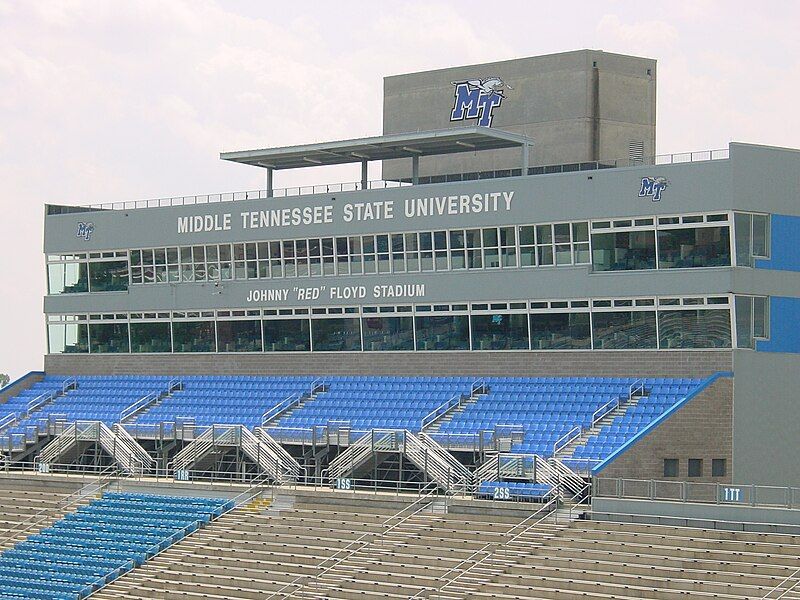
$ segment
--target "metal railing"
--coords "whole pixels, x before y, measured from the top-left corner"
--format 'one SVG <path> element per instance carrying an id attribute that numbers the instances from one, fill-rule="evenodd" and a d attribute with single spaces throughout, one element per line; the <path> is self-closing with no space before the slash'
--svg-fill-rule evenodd
<path id="1" fill-rule="evenodd" d="M 412 185 L 411 178 L 401 178 L 397 180 L 369 180 L 365 186 L 361 181 L 275 188 L 270 196 L 267 190 L 251 190 L 126 201 L 92 204 L 85 208 L 108 210 L 123 210 L 193 205 L 309 195 L 389 189 Z M 555 174 L 615 168 L 649 166 L 659 166 L 726 159 L 730 157 L 728 148 L 702 151 L 657 155 L 636 160 L 628 158 L 584 162 L 556 165 L 533 166 L 528 168 L 527 175 Z M 419 178 L 419 184 L 432 184 L 518 177 L 523 175 L 522 168 L 517 168 L 441 175 Z"/>
<path id="2" fill-rule="evenodd" d="M 435 408 L 422 418 L 420 425 L 421 430 L 432 425 L 446 414 L 462 405 L 465 399 L 459 394 L 453 396 L 440 405 Z"/>
<path id="3" fill-rule="evenodd" d="M 560 451 L 582 435 L 583 431 L 583 426 L 577 425 L 563 435 L 554 443 L 553 450 L 554 455 Z"/>
<path id="4" fill-rule="evenodd" d="M 765 486 L 759 485 L 741 485 L 730 483 L 714 483 L 679 481 L 594 477 L 592 497 L 643 500 L 684 502 L 708 504 L 800 509 L 800 488 L 796 487 Z"/>
<path id="5" fill-rule="evenodd" d="M 305 397 L 300 393 L 293 393 L 270 408 L 263 413 L 261 419 L 261 423 L 262 427 L 267 425 L 268 422 L 272 420 L 298 405 Z"/>

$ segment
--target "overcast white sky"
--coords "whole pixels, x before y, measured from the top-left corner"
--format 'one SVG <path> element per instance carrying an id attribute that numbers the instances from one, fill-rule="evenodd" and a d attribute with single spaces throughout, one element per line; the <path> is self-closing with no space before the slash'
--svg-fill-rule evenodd
<path id="1" fill-rule="evenodd" d="M 41 367 L 45 344 L 42 305 L 45 284 L 42 232 L 44 202 L 78 204 L 261 188 L 262 171 L 219 161 L 220 151 L 358 137 L 381 133 L 382 77 L 386 75 L 586 48 L 657 58 L 658 62 L 658 153 L 725 147 L 732 140 L 800 148 L 800 120 L 797 106 L 800 81 L 800 1 L 681 1 L 493 2 L 465 0 L 293 2 L 178 0 L 161 1 L 0 0 L 0 216 L 3 231 L 0 256 L 0 371 L 16 376 Z M 360 178 L 348 167 L 332 173 L 306 172 L 278 173 L 275 186 Z"/>

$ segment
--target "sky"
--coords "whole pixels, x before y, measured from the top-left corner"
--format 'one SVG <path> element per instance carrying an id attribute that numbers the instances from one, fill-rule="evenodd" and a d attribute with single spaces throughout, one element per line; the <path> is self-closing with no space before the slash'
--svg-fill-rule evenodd
<path id="1" fill-rule="evenodd" d="M 0 240 L 0 370 L 15 377 L 41 368 L 46 347 L 42 300 L 46 285 L 42 250 L 43 204 L 83 204 L 263 188 L 263 170 L 219 161 L 218 152 L 380 135 L 382 119 L 382 78 L 387 75 L 588 48 L 658 59 L 657 153 L 725 148 L 731 140 L 800 148 L 800 119 L 796 108 L 800 82 L 800 1 L 562 1 L 367 1 L 305 2 L 178 0 L 160 1 L 0 0 L 0 217 L 4 232 Z M 276 174 L 275 187 L 360 179 L 357 166 L 304 170 Z"/>

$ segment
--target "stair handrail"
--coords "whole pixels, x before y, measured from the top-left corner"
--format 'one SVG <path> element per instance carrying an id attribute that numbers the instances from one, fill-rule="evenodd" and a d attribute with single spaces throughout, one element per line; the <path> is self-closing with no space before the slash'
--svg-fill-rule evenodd
<path id="1" fill-rule="evenodd" d="M 50 392 L 45 392 L 31 400 L 27 403 L 24 418 L 29 417 L 31 413 L 40 408 L 45 404 L 52 400 L 56 397 L 56 391 Z"/>
<path id="2" fill-rule="evenodd" d="M 15 413 L 10 413 L 1 419 L 0 420 L 0 433 L 6 428 L 12 426 L 18 421 L 19 413 L 13 412 Z"/>
<path id="3" fill-rule="evenodd" d="M 265 444 L 277 457 L 283 469 L 289 474 L 293 476 L 301 476 L 306 470 L 295 458 L 262 428 L 258 427 L 254 432 L 260 443 Z"/>
<path id="4" fill-rule="evenodd" d="M 111 430 L 136 455 L 141 458 L 143 463 L 150 467 L 156 462 L 154 458 L 135 440 L 122 424 L 118 423 L 113 426 Z"/>
<path id="5" fill-rule="evenodd" d="M 336 479 L 346 473 L 348 468 L 352 469 L 358 466 L 362 463 L 361 459 L 363 454 L 371 454 L 376 445 L 397 434 L 398 430 L 385 430 L 373 429 L 370 433 L 360 438 L 348 446 L 346 450 L 337 455 L 328 465 L 326 470 L 331 483 Z M 379 440 L 374 439 L 377 432 L 382 435 Z"/>
<path id="6" fill-rule="evenodd" d="M 464 401 L 463 395 L 456 394 L 434 409 L 422 418 L 420 426 L 420 429 L 424 429 L 434 423 L 451 410 L 461 406 Z"/>
<path id="7" fill-rule="evenodd" d="M 299 404 L 303 400 L 303 395 L 297 392 L 291 394 L 264 412 L 261 418 L 261 427 L 266 426 L 268 422 Z"/>
<path id="8" fill-rule="evenodd" d="M 7 530 L 2 538 L 0 538 L 0 547 L 20 534 L 26 532 L 41 523 L 48 520 L 52 514 L 62 512 L 66 509 L 72 507 L 85 497 L 84 488 L 91 484 L 86 484 L 71 494 L 62 499 L 55 507 L 41 509 L 27 518 L 15 524 L 11 529 Z M 117 469 L 116 465 L 109 465 L 99 472 L 95 482 L 98 487 L 98 491 L 101 491 L 116 479 Z"/>
<path id="9" fill-rule="evenodd" d="M 430 593 L 441 592 L 489 558 L 498 550 L 512 543 L 522 535 L 549 517 L 552 512 L 551 506 L 557 506 L 558 496 L 553 496 L 546 503 L 533 513 L 503 534 L 503 538 L 512 535 L 510 539 L 499 542 L 489 542 L 458 563 L 438 578 L 444 580 L 449 574 L 457 571 L 480 554 L 485 555 L 479 560 L 474 562 L 466 569 L 462 571 L 455 577 L 447 581 L 441 587 L 435 588 L 425 587 L 408 599 L 428 597 Z M 518 533 L 512 533 L 518 528 L 524 525 L 524 529 Z M 537 517 L 542 511 L 546 511 L 544 515 Z M 537 519 L 532 523 L 527 523 L 533 519 Z"/>
<path id="10" fill-rule="evenodd" d="M 192 445 L 200 446 L 207 441 L 213 445 L 213 440 L 214 434 L 212 429 L 208 428 L 194 439 L 177 453 L 173 456 L 172 460 L 167 463 L 167 472 L 176 470 L 176 463 L 180 463 L 182 468 L 184 468 L 193 462 L 200 455 Z M 192 460 L 186 460 L 187 458 Z"/>
<path id="11" fill-rule="evenodd" d="M 122 422 L 130 418 L 139 412 L 148 405 L 157 401 L 160 396 L 160 391 L 152 391 L 123 409 L 120 413 L 119 422 Z"/>
<path id="12" fill-rule="evenodd" d="M 477 393 L 488 393 L 489 387 L 484 378 L 480 378 L 472 381 L 470 395 L 471 397 Z"/>
<path id="13" fill-rule="evenodd" d="M 578 438 L 583 434 L 584 430 L 581 425 L 575 425 L 574 427 L 555 441 L 553 447 L 553 453 L 554 455 L 567 446 L 573 441 Z"/>
<path id="14" fill-rule="evenodd" d="M 425 432 L 421 432 L 415 436 L 422 440 L 427 448 L 431 450 L 442 459 L 459 475 L 461 480 L 471 480 L 471 473 L 468 468 L 456 459 L 448 450 L 444 448 L 434 439 Z"/>
<path id="15" fill-rule="evenodd" d="M 174 378 L 169 380 L 167 387 L 167 394 L 171 394 L 174 391 L 180 391 L 184 389 L 184 384 L 182 380 L 178 378 Z"/>
<path id="16" fill-rule="evenodd" d="M 617 397 L 610 400 L 593 412 L 591 426 L 593 427 L 603 418 L 621 406 L 621 398 Z"/>
<path id="17" fill-rule="evenodd" d="M 285 590 L 294 587 L 296 592 L 303 588 L 305 584 L 296 585 L 302 580 L 316 580 L 339 564 L 348 557 L 354 554 L 360 549 L 369 544 L 373 540 L 363 541 L 367 538 L 380 538 L 390 532 L 427 508 L 430 501 L 402 518 L 397 522 L 378 533 L 367 531 L 338 551 L 321 562 L 315 567 L 320 568 L 329 561 L 333 561 L 333 564 L 314 574 L 302 574 L 279 589 L 272 592 L 265 600 L 270 600 L 278 595 L 282 595 Z M 421 489 L 419 498 L 382 522 L 381 527 L 387 526 L 387 524 L 432 495 L 438 493 L 438 488 L 431 483 Z M 427 487 L 431 488 L 422 496 Z M 356 544 L 359 548 L 353 548 Z"/>
<path id="18" fill-rule="evenodd" d="M 324 377 L 320 377 L 313 380 L 310 385 L 310 394 L 312 395 L 317 392 L 318 388 L 322 391 L 327 384 L 327 382 Z"/>
<path id="19" fill-rule="evenodd" d="M 114 461 L 130 474 L 144 474 L 144 465 L 142 460 L 136 455 L 137 453 L 125 443 L 124 439 L 117 435 L 101 421 L 96 421 L 93 425 L 96 429 L 97 442 L 113 457 Z M 124 456 L 119 456 L 118 449 L 119 449 Z"/>
<path id="20" fill-rule="evenodd" d="M 76 389 L 78 386 L 77 378 L 73 376 L 67 378 L 62 381 L 62 387 L 61 391 L 62 395 L 67 393 L 71 389 Z"/>
<path id="21" fill-rule="evenodd" d="M 633 383 L 629 385 L 628 396 L 628 401 L 631 401 L 637 391 L 640 392 L 639 396 L 644 396 L 645 394 L 644 380 L 640 379 L 636 379 Z"/>

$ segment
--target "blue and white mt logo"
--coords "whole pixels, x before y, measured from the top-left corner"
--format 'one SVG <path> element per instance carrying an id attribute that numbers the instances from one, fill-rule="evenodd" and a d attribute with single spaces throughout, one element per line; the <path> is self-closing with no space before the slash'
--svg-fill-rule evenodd
<path id="1" fill-rule="evenodd" d="M 641 185 L 638 196 L 641 197 L 652 197 L 652 201 L 655 202 L 660 201 L 664 190 L 668 187 L 668 181 L 665 177 L 657 176 L 648 176 L 641 179 Z"/>
<path id="2" fill-rule="evenodd" d="M 90 222 L 79 222 L 77 225 L 76 237 L 89 241 L 94 230 L 94 225 Z"/>
<path id="3" fill-rule="evenodd" d="M 469 119 L 478 119 L 477 126 L 490 127 L 493 119 L 493 110 L 500 106 L 505 96 L 503 88 L 511 89 L 513 88 L 498 77 L 489 77 L 484 79 L 474 79 L 452 82 L 455 87 L 454 98 L 454 104 L 450 118 L 451 122 Z"/>

